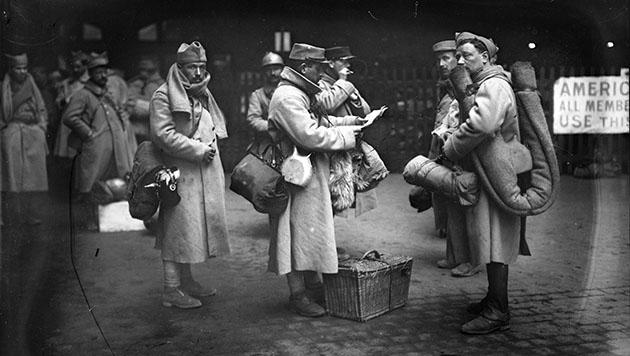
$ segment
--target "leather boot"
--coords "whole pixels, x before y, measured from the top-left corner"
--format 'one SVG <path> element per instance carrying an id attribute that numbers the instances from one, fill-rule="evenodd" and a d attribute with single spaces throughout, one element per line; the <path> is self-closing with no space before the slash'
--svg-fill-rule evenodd
<path id="1" fill-rule="evenodd" d="M 297 295 L 291 295 L 289 305 L 291 310 L 296 313 L 303 316 L 310 317 L 319 317 L 324 316 L 326 312 L 324 308 L 310 299 L 305 291 Z"/>
<path id="2" fill-rule="evenodd" d="M 310 273 L 315 273 L 311 271 L 304 272 L 302 271 L 293 271 L 287 274 L 287 279 L 290 291 L 289 308 L 294 312 L 300 315 L 310 317 L 317 317 L 325 315 L 325 309 L 313 301 L 309 296 L 306 290 L 305 278 L 305 274 L 307 274 L 311 277 Z"/>
<path id="3" fill-rule="evenodd" d="M 481 302 L 473 303 L 469 304 L 466 309 L 467 312 L 474 315 L 478 315 L 481 314 L 487 303 L 487 296 L 480 301 Z"/>
<path id="4" fill-rule="evenodd" d="M 213 296 L 217 294 L 217 290 L 213 288 L 207 288 L 203 286 L 195 280 L 193 278 L 191 272 L 191 268 L 190 264 L 186 263 L 180 264 L 181 282 L 181 290 L 190 295 L 194 297 L 204 297 Z"/>
<path id="5" fill-rule="evenodd" d="M 491 309 L 495 309 L 501 313 L 509 314 L 508 305 L 508 265 L 500 263 L 492 262 L 486 265 L 487 269 L 488 287 L 487 304 Z"/>
<path id="6" fill-rule="evenodd" d="M 509 323 L 510 316 L 509 314 L 507 289 L 508 285 L 508 265 L 500 263 L 493 263 L 487 264 L 488 290 L 487 296 L 479 303 L 470 304 L 467 310 L 472 313 L 479 312 L 479 316 L 472 320 L 462 326 L 461 331 L 467 334 L 485 334 L 499 330 L 506 330 L 510 328 Z"/>
<path id="7" fill-rule="evenodd" d="M 199 300 L 192 297 L 184 292 L 179 288 L 175 287 L 165 287 L 162 297 L 162 305 L 166 307 L 176 307 L 182 309 L 189 309 L 201 307 L 202 304 Z"/>
<path id="8" fill-rule="evenodd" d="M 489 308 L 485 308 L 478 317 L 462 325 L 461 332 L 465 334 L 478 335 L 487 334 L 498 330 L 502 331 L 510 329 L 509 320 L 509 314 L 501 312 L 495 309 Z"/>
<path id="9" fill-rule="evenodd" d="M 325 308 L 325 295 L 323 283 L 321 281 L 317 272 L 311 271 L 304 271 L 304 278 L 307 296 L 313 301 L 319 305 Z"/>

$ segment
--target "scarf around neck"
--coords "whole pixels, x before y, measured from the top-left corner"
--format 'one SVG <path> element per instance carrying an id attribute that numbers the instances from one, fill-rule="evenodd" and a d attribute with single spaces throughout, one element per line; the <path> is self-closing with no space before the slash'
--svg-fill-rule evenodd
<path id="1" fill-rule="evenodd" d="M 479 85 L 486 80 L 493 77 L 500 77 L 505 80 L 511 85 L 511 81 L 505 73 L 504 69 L 499 65 L 493 65 L 484 68 L 480 71 L 471 75 L 471 78 L 474 83 Z"/>
<path id="2" fill-rule="evenodd" d="M 224 116 L 213 96 L 207 87 L 211 77 L 208 72 L 200 83 L 190 83 L 178 67 L 176 62 L 170 68 L 166 79 L 167 93 L 171 111 L 186 114 L 189 120 L 191 118 L 192 108 L 189 96 L 193 97 L 201 101 L 203 107 L 209 112 L 215 126 L 215 133 L 220 140 L 228 136 Z"/>
<path id="3" fill-rule="evenodd" d="M 11 82 L 10 74 L 6 73 L 3 80 L 1 89 L 2 95 L 0 99 L 2 104 L 2 109 L 0 112 L 0 122 L 9 123 L 13 118 L 13 110 L 25 101 L 32 97 L 35 103 L 37 114 L 41 112 L 45 112 L 45 105 L 41 94 L 34 81 L 32 74 L 28 73 L 25 81 L 20 89 L 14 95 L 11 89 L 10 80 Z"/>

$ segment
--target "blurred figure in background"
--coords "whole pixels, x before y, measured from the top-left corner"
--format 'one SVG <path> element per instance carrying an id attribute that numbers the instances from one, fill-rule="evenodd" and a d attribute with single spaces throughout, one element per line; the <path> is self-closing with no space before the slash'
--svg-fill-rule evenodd
<path id="1" fill-rule="evenodd" d="M 53 165 L 54 169 L 50 169 L 53 191 L 60 194 L 60 196 L 67 196 L 70 188 L 69 183 L 71 180 L 71 167 L 72 159 L 76 156 L 77 151 L 68 145 L 68 137 L 71 131 L 70 128 L 62 123 L 60 114 L 59 124 L 56 130 L 55 141 L 53 149 Z M 57 88 L 58 96 L 57 94 L 56 102 L 59 112 L 63 113 L 66 107 L 74 94 L 84 87 L 89 78 L 87 70 L 87 65 L 90 56 L 81 51 L 71 52 L 69 71 L 69 76 L 61 81 Z"/>
<path id="2" fill-rule="evenodd" d="M 87 66 L 90 79 L 85 83 L 84 87 L 75 93 L 71 98 L 64 112 L 62 119 L 63 123 L 69 127 L 72 132 L 69 138 L 69 145 L 79 152 L 74 173 L 74 184 L 77 194 L 74 200 L 80 204 L 78 212 L 86 214 L 76 216 L 77 221 L 82 222 L 81 227 L 91 230 L 98 229 L 97 223 L 96 208 L 91 196 L 92 188 L 97 181 L 123 177 L 131 170 L 133 158 L 127 132 L 130 128 L 126 127 L 122 118 L 123 110 L 116 102 L 108 90 L 108 66 L 109 62 L 106 53 L 92 54 Z"/>
<path id="3" fill-rule="evenodd" d="M 124 79 L 124 73 L 121 69 L 108 68 L 107 74 L 108 78 L 107 83 L 107 91 L 110 97 L 112 98 L 115 105 L 115 110 L 119 113 L 120 119 L 125 129 L 127 140 L 127 153 L 132 163 L 137 147 L 137 139 L 130 121 L 130 114 L 126 109 L 129 96 L 129 90 L 126 82 Z"/>
<path id="4" fill-rule="evenodd" d="M 449 73 L 457 64 L 455 53 L 456 48 L 454 40 L 444 40 L 434 44 L 432 48 L 436 60 L 436 64 L 438 71 L 439 79 L 437 83 L 437 104 L 433 129 L 436 130 L 441 127 L 446 118 L 452 103 L 455 101 L 451 84 L 448 78 Z M 435 221 L 436 234 L 441 238 L 447 237 L 447 218 L 446 199 L 438 193 L 432 193 L 432 202 Z M 430 148 L 428 156 L 429 159 L 437 159 L 441 149 L 441 142 L 436 134 L 432 134 Z M 452 261 L 449 265 L 444 260 L 438 262 L 438 267 L 443 268 L 452 268 L 456 266 Z M 449 247 L 450 240 L 447 240 L 447 256 Z"/>
<path id="5" fill-rule="evenodd" d="M 127 109 L 130 113 L 130 119 L 137 142 L 141 142 L 149 139 L 149 103 L 153 93 L 165 82 L 159 72 L 159 64 L 156 58 L 145 56 L 138 62 L 138 75 L 128 81 L 128 94 Z"/>
<path id="6" fill-rule="evenodd" d="M 45 104 L 48 119 L 46 139 L 49 151 L 53 149 L 55 136 L 60 120 L 59 112 L 55 102 L 56 96 L 56 89 L 52 82 L 50 81 L 48 72 L 44 66 L 35 66 L 30 70 L 36 85 L 40 91 Z"/>
<path id="7" fill-rule="evenodd" d="M 457 277 L 470 277 L 481 271 L 480 266 L 472 266 L 471 261 L 469 243 L 465 222 L 465 211 L 459 204 L 449 201 L 443 196 L 438 193 L 432 193 L 432 200 L 436 230 L 440 237 L 446 236 L 446 258 L 436 262 L 439 268 L 451 269 L 451 275 Z M 443 149 L 444 142 L 441 138 L 447 133 L 452 133 L 459 125 L 459 108 L 457 100 L 455 99 L 452 85 L 448 78 L 451 71 L 457 66 L 456 52 L 456 45 L 454 40 L 445 40 L 432 45 L 440 78 L 437 84 L 438 100 L 434 126 L 429 154 L 429 159 L 438 159 Z"/>
<path id="8" fill-rule="evenodd" d="M 9 213 L 15 215 L 5 216 L 4 223 L 24 223 L 33 225 L 42 223 L 39 212 L 41 193 L 48 191 L 48 182 L 46 166 L 46 156 L 49 150 L 46 143 L 47 115 L 45 103 L 40 92 L 28 70 L 28 58 L 26 54 L 22 54 L 15 56 L 8 56 L 10 67 L 9 72 L 5 74 L 0 91 L 1 108 L 0 112 L 2 181 L 3 202 L 5 215 Z"/>
<path id="9" fill-rule="evenodd" d="M 264 81 L 263 86 L 252 92 L 249 98 L 249 103 L 247 115 L 247 121 L 254 134 L 254 141 L 252 147 L 253 149 L 260 148 L 260 153 L 272 142 L 268 130 L 268 123 L 269 103 L 274 92 L 280 80 L 280 74 L 284 66 L 284 62 L 281 56 L 273 52 L 268 52 L 262 57 L 261 65 Z"/>

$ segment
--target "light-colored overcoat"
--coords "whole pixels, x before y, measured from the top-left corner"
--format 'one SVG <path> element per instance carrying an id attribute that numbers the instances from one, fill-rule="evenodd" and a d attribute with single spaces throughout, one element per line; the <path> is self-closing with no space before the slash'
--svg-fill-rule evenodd
<path id="1" fill-rule="evenodd" d="M 310 159 L 313 165 L 313 177 L 305 188 L 289 186 L 289 200 L 287 208 L 280 216 L 272 217 L 272 237 L 270 242 L 268 270 L 281 275 L 293 271 L 306 270 L 327 273 L 336 273 L 338 268 L 334 230 L 334 225 L 330 194 L 328 186 L 330 171 L 328 152 L 353 148 L 356 144 L 353 129 L 345 125 L 353 125 L 357 123 L 356 117 L 339 118 L 330 116 L 326 119 L 325 113 L 317 114 L 311 106 L 314 95 L 321 90 L 313 83 L 289 67 L 285 67 L 281 75 L 282 79 L 271 100 L 269 112 L 269 130 L 274 140 L 279 143 L 285 157 L 297 146 L 303 153 L 311 153 Z M 336 125 L 331 127 L 327 120 Z"/>
<path id="2" fill-rule="evenodd" d="M 268 126 L 269 106 L 272 94 L 275 90 L 275 87 L 266 87 L 264 86 L 253 91 L 250 95 L 246 120 L 254 135 L 254 141 L 251 148 L 259 154 L 262 154 L 267 146 L 272 142 L 271 138 L 268 132 Z"/>
<path id="3" fill-rule="evenodd" d="M 165 81 L 160 75 L 159 73 L 155 72 L 148 78 L 143 78 L 139 76 L 130 79 L 128 83 L 128 100 L 135 100 L 135 104 L 131 110 L 130 119 L 135 134 L 141 137 L 145 138 L 149 136 L 149 103 L 153 94 Z"/>
<path id="4" fill-rule="evenodd" d="M 10 86 L 6 77 L 0 92 L 0 129 L 2 186 L 2 191 L 15 192 L 48 191 L 48 185 L 46 163 L 46 156 L 49 152 L 46 142 L 47 114 L 40 92 L 29 73 L 27 81 L 24 85 L 31 88 L 32 92 L 29 98 L 11 110 L 10 117 L 5 117 L 4 110 L 4 100 L 13 100 Z"/>
<path id="5" fill-rule="evenodd" d="M 480 82 L 473 107 L 469 113 L 469 118 L 449 137 L 444 146 L 445 155 L 450 159 L 461 164 L 465 170 L 474 171 L 469 154 L 484 140 L 494 135 L 500 134 L 506 137 L 513 135 L 519 136 L 516 100 L 510 84 L 506 80 L 496 77 L 491 77 Z M 515 262 L 519 253 L 520 231 L 520 217 L 508 213 L 500 209 L 491 199 L 482 187 L 478 203 L 471 207 L 465 209 L 466 224 L 472 265 L 496 262 L 507 264 Z"/>
<path id="6" fill-rule="evenodd" d="M 131 170 L 134 150 L 129 141 L 127 130 L 131 130 L 122 119 L 116 109 L 116 104 L 106 94 L 106 89 L 100 87 L 89 80 L 83 88 L 76 92 L 71 98 L 62 116 L 62 121 L 82 141 L 76 169 L 76 185 L 79 192 L 84 193 L 90 192 L 94 183 L 98 180 L 104 180 L 117 177 L 122 178 Z"/>
<path id="7" fill-rule="evenodd" d="M 210 257 L 228 254 L 229 250 L 225 203 L 225 178 L 216 140 L 216 127 L 211 116 L 198 99 L 190 97 L 190 113 L 172 112 L 168 92 L 168 82 L 156 89 L 150 104 L 150 140 L 163 151 L 164 164 L 168 167 L 177 167 L 181 174 L 178 180 L 178 192 L 181 197 L 179 204 L 167 209 L 160 209 L 156 247 L 161 248 L 162 259 L 180 263 L 200 263 Z M 215 157 L 209 163 L 202 160 L 212 144 L 217 149 Z M 194 129 L 198 122 L 198 129 Z"/>

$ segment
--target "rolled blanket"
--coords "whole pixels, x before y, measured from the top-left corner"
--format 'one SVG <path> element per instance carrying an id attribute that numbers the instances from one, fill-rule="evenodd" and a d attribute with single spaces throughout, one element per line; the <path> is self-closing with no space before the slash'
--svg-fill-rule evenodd
<path id="1" fill-rule="evenodd" d="M 462 206 L 472 206 L 477 203 L 479 195 L 479 188 L 476 175 L 471 172 L 467 172 L 460 170 L 452 170 L 435 162 L 421 155 L 418 155 L 406 164 L 403 174 L 405 181 L 410 184 L 421 186 L 431 191 L 440 193 Z"/>
<path id="2" fill-rule="evenodd" d="M 505 142 L 502 136 L 498 135 L 482 143 L 470 155 L 480 182 L 494 202 L 505 211 L 520 216 L 537 215 L 547 210 L 554 202 L 559 181 L 559 171 L 555 152 L 536 86 L 534 69 L 529 62 L 515 62 L 511 69 L 511 77 L 517 103 L 521 141 L 530 151 L 532 163 L 531 171 L 520 175 L 522 160 L 512 154 L 518 150 L 510 151 L 510 142 Z M 466 93 L 468 97 L 460 102 L 460 114 L 465 121 L 471 107 L 469 98 L 474 95 L 474 87 L 469 79 L 460 76 L 455 79 L 461 81 L 455 88 L 467 88 Z"/>

